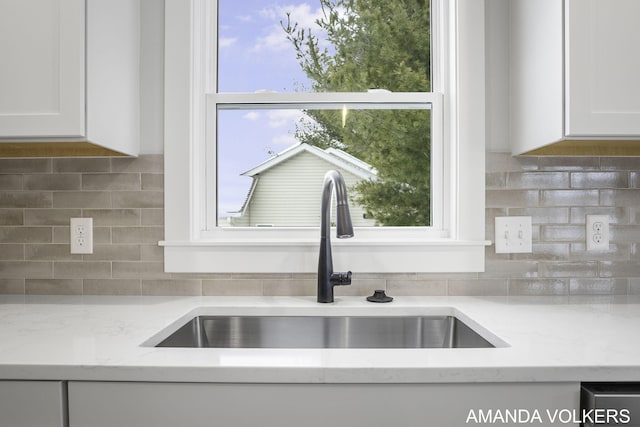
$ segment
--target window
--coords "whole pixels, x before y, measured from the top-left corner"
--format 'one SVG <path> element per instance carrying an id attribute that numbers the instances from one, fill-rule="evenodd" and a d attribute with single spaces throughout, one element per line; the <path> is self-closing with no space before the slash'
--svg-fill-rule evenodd
<path id="1" fill-rule="evenodd" d="M 431 144 L 437 145 L 435 153 L 441 153 L 442 104 L 440 94 L 431 92 L 430 53 L 430 2 L 426 0 L 292 0 L 269 3 L 259 0 L 218 0 L 215 62 L 206 76 L 212 76 L 212 93 L 207 94 L 207 114 L 216 116 L 215 134 L 207 139 L 217 159 L 216 184 L 206 195 L 216 199 L 207 215 L 209 227 L 249 227 L 270 224 L 277 226 L 318 226 L 320 202 L 318 194 L 326 170 L 338 169 L 348 181 L 355 226 L 431 226 L 432 170 L 441 175 L 441 159 L 431 157 Z"/>
<path id="2" fill-rule="evenodd" d="M 234 43 L 233 36 L 226 35 L 220 20 L 229 18 L 232 0 L 166 0 L 165 167 L 165 268 L 169 271 L 193 271 L 314 272 L 317 266 L 318 226 L 308 208 L 321 191 L 297 193 L 288 208 L 271 215 L 263 215 L 266 208 L 274 208 L 278 189 L 287 196 L 280 183 L 271 187 L 275 193 L 267 194 L 265 185 L 295 159 L 309 171 L 316 162 L 346 172 L 352 179 L 352 208 L 362 226 L 357 228 L 355 238 L 334 243 L 336 267 L 362 272 L 411 271 L 482 271 L 484 260 L 484 74 L 484 48 L 483 3 L 472 0 L 432 0 L 431 13 L 433 66 L 433 89 L 421 87 L 390 91 L 387 87 L 334 86 L 320 79 L 300 82 L 298 87 L 276 88 L 256 67 L 248 80 L 231 78 L 241 72 L 225 68 L 225 47 Z M 344 137 L 347 132 L 360 136 L 368 129 L 367 141 L 383 133 L 387 127 L 377 125 L 393 119 L 431 130 L 424 142 L 429 159 L 405 169 L 421 186 L 395 182 L 383 162 L 363 159 L 368 154 Z M 238 155 L 237 147 L 248 153 L 253 138 L 240 138 L 234 130 L 262 116 L 278 119 L 291 118 L 292 144 L 277 150 L 262 141 L 257 144 L 266 156 L 252 163 L 235 166 L 236 160 L 251 157 Z M 389 209 L 367 202 L 367 188 L 379 184 L 392 185 L 389 195 L 425 187 L 416 199 L 428 206 Z M 281 29 L 295 39 L 303 28 L 292 14 L 282 21 Z M 343 18 L 353 25 L 347 6 L 323 16 L 332 22 Z M 247 182 L 241 187 L 230 180 L 243 173 Z M 301 184 L 307 176 L 295 175 L 294 181 Z M 408 223 L 406 218 L 419 218 L 416 223 Z M 340 49 L 329 46 L 330 55 Z M 347 0 L 338 2 L 343 6 L 353 3 Z"/>
<path id="3" fill-rule="evenodd" d="M 211 95 L 211 110 L 217 113 L 217 136 L 208 139 L 216 153 L 217 163 L 216 186 L 206 193 L 215 201 L 208 213 L 209 227 L 252 227 L 267 223 L 280 227 L 313 227 L 319 224 L 320 204 L 319 192 L 326 170 L 335 169 L 341 172 L 348 185 L 353 222 L 355 226 L 432 226 L 432 170 L 439 174 L 435 182 L 441 182 L 441 159 L 432 159 L 431 150 L 434 140 L 430 131 L 431 117 L 441 117 L 441 103 L 437 94 L 384 94 L 376 104 L 371 94 L 347 94 L 347 99 L 361 98 L 369 101 L 358 103 L 344 101 L 345 94 L 330 94 L 343 102 L 318 102 L 328 98 L 327 94 L 298 95 L 297 98 L 309 98 L 303 110 L 285 101 L 265 101 L 259 108 L 236 104 L 215 103 L 226 96 Z M 389 105 L 388 98 L 401 99 L 399 103 Z M 442 139 L 437 137 L 437 143 L 441 149 Z M 325 122 L 322 127 L 314 118 Z M 433 103 L 439 111 L 433 112 Z M 434 222 L 441 223 L 439 216 Z"/>

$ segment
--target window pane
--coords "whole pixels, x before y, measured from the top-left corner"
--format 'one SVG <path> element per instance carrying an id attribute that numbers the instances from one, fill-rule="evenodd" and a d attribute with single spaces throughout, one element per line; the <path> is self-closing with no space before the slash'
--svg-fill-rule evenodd
<path id="1" fill-rule="evenodd" d="M 342 172 L 349 189 L 352 218 L 355 226 L 430 226 L 431 177 L 430 112 L 428 104 L 421 108 L 382 109 L 378 106 L 365 109 L 361 107 L 337 109 L 261 109 L 257 110 L 221 109 L 218 113 L 218 226 L 250 226 L 318 226 L 320 219 L 320 194 L 324 174 L 333 168 Z"/>
<path id="2" fill-rule="evenodd" d="M 396 92 L 430 92 L 430 61 L 429 0 L 294 0 L 267 2 L 263 0 L 219 0 L 218 24 L 218 92 L 253 92 L 263 90 L 282 92 L 360 92 L 369 89 L 384 89 Z"/>

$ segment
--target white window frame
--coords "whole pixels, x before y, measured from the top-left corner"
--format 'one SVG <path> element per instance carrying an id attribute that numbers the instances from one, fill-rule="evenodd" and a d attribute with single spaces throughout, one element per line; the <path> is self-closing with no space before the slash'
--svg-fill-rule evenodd
<path id="1" fill-rule="evenodd" d="M 445 151 L 442 132 L 443 126 L 443 97 L 441 93 L 415 93 L 411 92 L 399 93 L 384 92 L 338 93 L 258 93 L 252 94 L 218 93 L 214 91 L 205 96 L 207 121 L 205 135 L 206 152 L 208 157 L 206 168 L 206 209 L 202 223 L 207 224 L 200 234 L 203 239 L 211 241 L 231 241 L 240 237 L 247 239 L 280 241 L 283 237 L 282 230 L 287 229 L 288 239 L 303 241 L 317 241 L 318 227 L 280 227 L 272 229 L 257 229 L 253 227 L 218 227 L 216 223 L 217 219 L 216 151 L 217 135 L 216 111 L 220 109 L 273 109 L 282 108 L 299 110 L 304 109 L 334 109 L 341 110 L 344 106 L 353 109 L 429 109 L 431 113 L 431 122 L 440 124 L 432 127 L 431 144 L 431 165 L 432 177 L 431 188 L 436 189 L 431 196 L 431 211 L 432 227 L 364 227 L 356 229 L 356 241 L 361 238 L 374 239 L 387 239 L 390 232 L 400 235 L 408 230 L 411 236 L 425 238 L 444 237 L 448 236 L 449 222 L 444 218 L 445 211 L 443 197 L 446 181 L 444 174 Z M 318 201 L 322 188 L 318 187 Z"/>
<path id="2" fill-rule="evenodd" d="M 333 239 L 335 269 L 359 272 L 474 272 L 484 271 L 484 250 L 488 243 L 484 239 L 484 18 L 484 2 L 476 0 L 432 0 L 432 25 L 444 24 L 437 34 L 432 34 L 434 55 L 446 59 L 433 65 L 434 94 L 386 94 L 377 92 L 346 95 L 351 102 L 368 103 L 396 102 L 410 106 L 414 103 L 431 103 L 433 123 L 441 123 L 432 138 L 444 144 L 434 144 L 434 157 L 443 168 L 433 176 L 434 198 L 434 227 L 375 227 L 356 229 L 356 237 L 345 240 Z M 215 137 L 215 112 L 218 105 L 270 102 L 276 101 L 273 94 L 216 94 L 215 77 L 208 70 L 215 69 L 215 33 L 216 11 L 215 0 L 165 0 L 165 240 L 160 244 L 164 246 L 166 272 L 254 272 L 258 273 L 313 272 L 317 270 L 319 227 L 269 229 L 217 227 L 207 222 L 207 210 L 215 209 L 215 205 L 207 204 L 207 183 L 215 185 L 215 171 L 209 165 L 215 165 L 215 152 L 207 148 L 207 139 Z M 344 102 L 344 94 L 322 94 L 278 94 L 277 101 L 299 106 L 314 103 Z"/>

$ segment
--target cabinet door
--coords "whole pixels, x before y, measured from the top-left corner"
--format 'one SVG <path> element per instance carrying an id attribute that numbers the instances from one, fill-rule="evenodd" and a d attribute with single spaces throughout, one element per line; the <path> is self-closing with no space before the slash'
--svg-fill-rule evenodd
<path id="1" fill-rule="evenodd" d="M 84 87 L 85 9 L 84 0 L 0 0 L 0 56 L 2 63 L 0 67 L 0 137 L 82 136 L 85 130 L 84 105 Z"/>
<path id="2" fill-rule="evenodd" d="M 566 5 L 566 76 L 565 131 L 568 136 L 605 136 L 632 137 L 640 135 L 640 85 L 638 81 L 640 74 L 640 27 L 637 22 L 640 15 L 640 0 L 567 0 Z"/>
<path id="3" fill-rule="evenodd" d="M 61 427 L 66 426 L 66 395 L 63 383 L 54 381 L 0 381 L 0 426 L 15 427 Z"/>
<path id="4" fill-rule="evenodd" d="M 566 414 L 579 408 L 579 383 L 543 383 L 405 384 L 250 384 L 69 382 L 69 427 L 257 427 L 351 427 L 356 426 L 379 427 L 403 427 L 426 426 L 467 427 L 471 425 L 486 425 L 478 420 L 491 411 L 507 411 L 522 408 L 533 424 L 542 426 L 559 425 L 557 415 L 561 410 L 566 421 Z M 535 411 L 539 411 L 539 420 L 533 420 Z M 562 425 L 576 425 L 568 422 Z"/>

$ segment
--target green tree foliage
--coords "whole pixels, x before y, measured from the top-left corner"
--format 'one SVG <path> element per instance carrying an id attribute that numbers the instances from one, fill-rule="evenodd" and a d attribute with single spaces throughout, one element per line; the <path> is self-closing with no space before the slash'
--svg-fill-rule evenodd
<path id="1" fill-rule="evenodd" d="M 430 91 L 430 69 L 429 0 L 319 0 L 324 13 L 322 18 L 316 21 L 317 29 L 302 28 L 289 17 L 283 27 L 294 47 L 302 69 L 313 83 L 312 89 L 317 92 L 362 92 L 371 89 L 384 89 L 395 92 Z M 324 148 L 331 146 L 342 149 L 374 166 L 378 172 L 378 180 L 362 182 L 356 186 L 355 199 L 378 224 L 389 226 L 430 225 L 430 118 L 428 110 L 370 110 L 350 110 L 345 121 L 340 110 L 310 110 L 306 112 L 315 123 L 298 128 L 297 136 L 299 140 Z M 323 39 L 317 36 L 321 31 L 327 35 Z"/>

